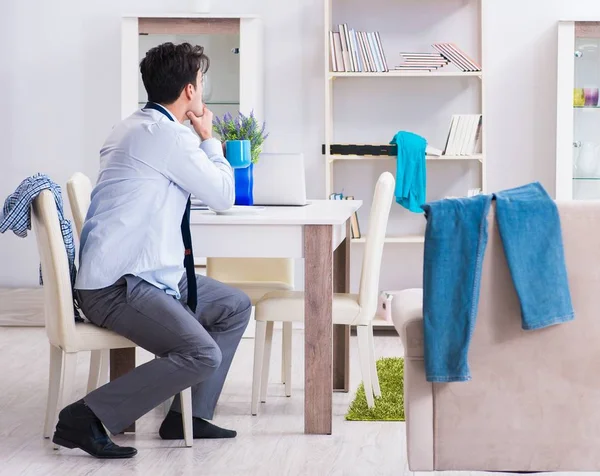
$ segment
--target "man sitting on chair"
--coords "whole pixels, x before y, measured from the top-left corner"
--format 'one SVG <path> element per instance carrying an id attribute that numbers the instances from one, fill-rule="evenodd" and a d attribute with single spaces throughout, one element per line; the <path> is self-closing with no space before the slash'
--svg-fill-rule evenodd
<path id="1" fill-rule="evenodd" d="M 220 428 L 206 421 L 211 420 L 234 354 L 250 318 L 251 300 L 241 291 L 206 277 L 195 275 L 189 222 L 190 193 L 215 210 L 230 209 L 234 200 L 234 182 L 232 169 L 224 157 L 221 142 L 212 137 L 212 112 L 202 103 L 203 77 L 209 66 L 209 60 L 200 46 L 167 43 L 149 50 L 139 66 L 149 103 L 115 126 L 101 150 L 100 172 L 81 234 L 79 274 L 75 286 L 78 300 L 85 315 L 92 323 L 115 331 L 158 357 L 94 391 L 61 411 L 53 442 L 64 446 L 80 448 L 94 456 L 104 458 L 128 458 L 138 453 L 135 449 L 114 445 L 102 425 L 114 434 L 121 432 L 139 418 L 172 396 L 177 395 L 158 432 L 163 439 L 184 439 L 178 392 L 192 386 L 193 438 L 232 438 L 237 432 Z M 183 123 L 188 118 L 201 140 Z"/>

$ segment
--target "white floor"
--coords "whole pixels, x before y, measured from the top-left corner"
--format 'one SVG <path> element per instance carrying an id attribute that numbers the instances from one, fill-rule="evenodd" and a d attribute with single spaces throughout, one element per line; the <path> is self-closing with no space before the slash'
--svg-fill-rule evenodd
<path id="1" fill-rule="evenodd" d="M 208 441 L 196 440 L 193 449 L 182 448 L 180 443 L 162 441 L 156 433 L 162 417 L 162 409 L 157 409 L 139 420 L 137 434 L 114 437 L 117 443 L 136 446 L 139 452 L 132 460 L 99 461 L 78 450 L 53 451 L 50 442 L 41 438 L 47 383 L 48 344 L 43 328 L 0 328 L 0 382 L 0 476 L 35 475 L 119 475 L 123 474 L 158 475 L 262 475 L 290 476 L 294 475 L 401 476 L 412 474 L 407 469 L 404 422 L 345 422 L 344 415 L 360 380 L 354 337 L 352 343 L 351 394 L 334 394 L 334 420 L 332 436 L 304 436 L 303 431 L 303 337 L 301 329 L 294 332 L 294 377 L 292 398 L 286 398 L 279 383 L 281 347 L 281 333 L 275 332 L 271 381 L 266 405 L 262 403 L 259 416 L 250 416 L 250 405 L 253 339 L 243 339 L 235 359 L 219 404 L 215 423 L 239 431 L 235 440 Z M 403 355 L 398 337 L 391 336 L 376 337 L 378 357 Z M 83 396 L 89 355 L 81 354 L 78 369 L 77 398 Z M 444 473 L 450 475 L 489 475 L 493 473 Z M 147 358 L 147 354 L 142 351 L 140 357 Z"/>

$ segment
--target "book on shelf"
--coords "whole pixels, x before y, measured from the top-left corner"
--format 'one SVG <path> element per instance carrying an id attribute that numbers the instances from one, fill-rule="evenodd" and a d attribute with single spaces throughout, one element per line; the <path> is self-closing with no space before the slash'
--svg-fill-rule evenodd
<path id="1" fill-rule="evenodd" d="M 446 59 L 464 72 L 481 72 L 481 66 L 466 54 L 466 53 L 453 43 L 434 43 L 432 46 Z"/>
<path id="2" fill-rule="evenodd" d="M 401 63 L 393 68 L 398 71 L 434 71 L 447 65 L 449 62 L 444 56 L 439 53 L 400 53 Z"/>
<path id="3" fill-rule="evenodd" d="M 350 220 L 351 230 L 351 239 L 357 239 L 361 238 L 360 227 L 359 225 L 357 212 L 355 211 L 352 215 Z M 329 197 L 330 200 L 354 200 L 354 196 L 345 196 L 341 193 L 331 193 Z"/>
<path id="4" fill-rule="evenodd" d="M 454 65 L 463 72 L 481 72 L 481 67 L 464 52 L 453 43 L 435 43 L 431 46 L 438 52 L 400 52 L 400 63 L 392 69 L 396 71 L 411 72 L 430 72 L 439 70 L 449 64 Z"/>
<path id="5" fill-rule="evenodd" d="M 329 31 L 330 68 L 332 72 L 390 72 L 379 32 L 356 31 L 345 24 L 338 24 L 338 31 Z M 400 63 L 392 68 L 394 71 L 413 72 L 433 72 L 451 63 L 463 72 L 481 72 L 481 66 L 454 43 L 434 43 L 432 46 L 437 52 L 400 52 Z"/>
<path id="6" fill-rule="evenodd" d="M 453 115 L 452 118 L 443 155 L 454 156 L 469 156 L 477 154 L 481 149 L 481 138 L 482 118 L 482 114 L 471 114 L 469 115 Z"/>
<path id="7" fill-rule="evenodd" d="M 387 63 L 383 49 L 379 32 L 370 32 L 358 31 L 348 28 L 348 24 L 338 24 L 338 31 L 330 31 L 329 37 L 330 47 L 330 67 L 332 72 L 385 72 L 389 71 Z"/>

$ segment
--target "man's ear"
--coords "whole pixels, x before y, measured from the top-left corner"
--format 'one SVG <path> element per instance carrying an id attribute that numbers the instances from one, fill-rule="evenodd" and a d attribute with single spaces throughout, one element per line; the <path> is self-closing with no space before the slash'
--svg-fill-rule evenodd
<path id="1" fill-rule="evenodd" d="M 192 99 L 195 92 L 195 88 L 192 83 L 188 83 L 184 89 L 185 91 L 187 101 Z"/>

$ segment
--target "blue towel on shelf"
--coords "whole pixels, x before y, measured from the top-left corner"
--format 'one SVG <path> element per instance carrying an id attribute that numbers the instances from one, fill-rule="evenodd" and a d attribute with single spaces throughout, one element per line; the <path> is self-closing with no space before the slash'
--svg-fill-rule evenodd
<path id="1" fill-rule="evenodd" d="M 396 202 L 402 206 L 415 213 L 423 213 L 421 206 L 425 203 L 426 197 L 426 172 L 425 153 L 427 142 L 423 137 L 410 132 L 400 131 L 394 137 L 390 144 L 397 144 L 397 165 L 395 194 Z"/>

